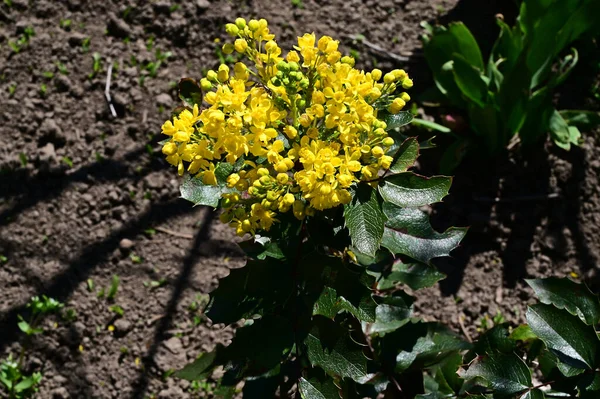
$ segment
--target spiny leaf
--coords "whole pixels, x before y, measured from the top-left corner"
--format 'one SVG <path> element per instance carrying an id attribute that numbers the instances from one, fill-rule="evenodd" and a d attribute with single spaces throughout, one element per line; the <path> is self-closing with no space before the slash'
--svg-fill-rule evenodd
<path id="1" fill-rule="evenodd" d="M 383 208 L 385 214 L 388 218 L 381 246 L 389 249 L 393 254 L 404 254 L 414 259 L 427 264 L 435 257 L 448 256 L 451 251 L 456 248 L 466 233 L 466 229 L 458 228 L 451 228 L 442 233 L 438 233 L 431 227 L 427 215 L 418 209 L 398 207 L 388 203 L 384 203 Z"/>
<path id="2" fill-rule="evenodd" d="M 232 190 L 225 186 L 217 185 L 207 185 L 202 182 L 202 179 L 194 177 L 188 174 L 184 178 L 180 188 L 181 197 L 197 205 L 204 205 L 216 208 L 223 193 L 231 192 Z"/>
<path id="3" fill-rule="evenodd" d="M 462 376 L 466 379 L 471 379 L 477 377 L 485 379 L 497 394 L 506 395 L 512 395 L 527 390 L 532 384 L 530 371 L 526 364 L 515 353 L 505 354 L 496 353 L 480 357 L 473 362 Z"/>
<path id="4" fill-rule="evenodd" d="M 381 303 L 377 305 L 375 322 L 368 327 L 368 333 L 373 334 L 382 335 L 396 330 L 409 322 L 409 318 L 412 311 L 412 304 L 414 299 L 403 293 L 396 296 L 385 297 L 380 299 Z"/>
<path id="5" fill-rule="evenodd" d="M 315 320 L 315 326 L 308 335 L 305 341 L 307 348 L 308 357 L 312 365 L 320 367 L 330 375 L 348 378 L 358 382 L 365 378 L 367 374 L 367 363 L 361 348 L 350 339 L 345 330 L 332 321 L 317 317 Z"/>
<path id="6" fill-rule="evenodd" d="M 396 260 L 393 265 L 391 272 L 379 281 L 378 285 L 378 289 L 383 290 L 391 288 L 400 283 L 405 284 L 414 290 L 430 287 L 446 277 L 446 275 L 440 272 L 433 266 L 422 263 L 405 263 L 400 260 Z"/>
<path id="7" fill-rule="evenodd" d="M 428 178 L 409 172 L 405 172 L 384 178 L 379 186 L 379 191 L 385 201 L 404 207 L 417 207 L 431 204 L 440 201 L 447 195 L 452 182 L 451 178 L 443 176 L 436 176 Z"/>
<path id="8" fill-rule="evenodd" d="M 353 245 L 358 251 L 370 256 L 375 256 L 375 252 L 379 249 L 386 219 L 381 209 L 377 194 L 373 188 L 366 184 L 359 184 L 355 192 L 351 203 L 347 204 L 344 208 L 344 213 L 346 225 L 349 230 Z"/>
<path id="9" fill-rule="evenodd" d="M 196 360 L 191 363 L 187 364 L 184 368 L 178 371 L 174 375 L 175 377 L 184 379 L 190 381 L 197 381 L 207 377 L 211 373 L 214 366 L 214 363 L 217 357 L 217 351 L 220 349 L 216 349 L 211 352 L 201 354 Z"/>
<path id="10" fill-rule="evenodd" d="M 573 367 L 584 369 L 593 369 L 596 365 L 596 356 L 598 348 L 598 339 L 592 327 L 587 326 L 576 317 L 569 314 L 566 310 L 558 309 L 550 305 L 536 304 L 528 308 L 526 316 L 528 323 L 532 330 L 560 360 Z"/>
<path id="11" fill-rule="evenodd" d="M 387 124 L 386 130 L 392 130 L 404 126 L 408 124 L 413 120 L 413 116 L 410 112 L 406 111 L 402 111 L 397 114 L 389 114 L 381 115 L 382 120 Z"/>
<path id="12" fill-rule="evenodd" d="M 561 279 L 559 278 L 551 277 L 544 279 L 531 279 L 526 281 L 534 290 L 541 302 L 545 304 L 551 304 L 560 309 L 565 309 L 570 313 L 578 317 L 584 322 L 589 325 L 597 325 L 600 321 L 600 304 L 597 296 L 591 293 L 584 285 L 578 284 L 566 278 Z"/>
<path id="13" fill-rule="evenodd" d="M 368 292 L 363 297 L 357 307 L 343 297 L 338 295 L 335 289 L 326 286 L 325 288 L 314 305 L 313 315 L 322 315 L 330 319 L 334 319 L 337 314 L 342 311 L 346 311 L 352 314 L 361 321 L 371 322 L 375 321 L 375 309 L 376 305 Z"/>
<path id="14" fill-rule="evenodd" d="M 301 376 L 298 386 L 299 391 L 302 399 L 340 399 L 339 391 L 330 378 L 324 382 L 320 382 L 315 379 L 307 380 Z"/>
<path id="15" fill-rule="evenodd" d="M 419 143 L 416 137 L 410 137 L 403 142 L 398 149 L 393 157 L 394 159 L 390 168 L 390 171 L 394 173 L 400 173 L 405 172 L 414 165 L 419 154 Z"/>

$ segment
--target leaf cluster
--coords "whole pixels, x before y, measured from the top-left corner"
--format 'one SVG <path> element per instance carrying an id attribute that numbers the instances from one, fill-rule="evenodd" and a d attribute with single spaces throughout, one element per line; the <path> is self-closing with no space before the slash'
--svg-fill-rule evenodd
<path id="1" fill-rule="evenodd" d="M 425 56 L 434 76 L 437 92 L 434 96 L 466 112 L 474 137 L 457 137 L 457 141 L 448 151 L 456 152 L 457 147 L 484 148 L 488 154 L 494 154 L 505 148 L 517 136 L 525 146 L 539 142 L 548 132 L 553 141 L 560 147 L 568 150 L 572 144 L 578 145 L 580 135 L 579 128 L 590 126 L 582 121 L 598 120 L 598 115 L 581 111 L 557 111 L 553 103 L 554 89 L 564 81 L 578 62 L 578 54 L 575 48 L 565 55 L 566 49 L 576 40 L 583 37 L 593 37 L 600 33 L 596 16 L 600 14 L 600 3 L 594 0 L 528 0 L 521 3 L 520 14 L 514 27 L 508 26 L 500 16 L 497 21 L 501 31 L 492 49 L 489 59 L 484 61 L 479 45 L 467 27 L 461 23 L 453 23 L 447 27 L 433 27 L 424 23 L 427 33 L 424 37 Z M 460 160 L 450 154 L 446 162 L 448 168 L 453 168 Z"/>

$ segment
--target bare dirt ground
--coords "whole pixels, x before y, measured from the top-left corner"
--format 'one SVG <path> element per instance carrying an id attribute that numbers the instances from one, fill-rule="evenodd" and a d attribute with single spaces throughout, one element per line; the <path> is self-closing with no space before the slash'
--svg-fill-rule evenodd
<path id="1" fill-rule="evenodd" d="M 474 30 L 499 11 L 494 3 L 480 14 L 473 2 L 450 0 L 305 0 L 297 7 L 290 0 L 270 1 L 81 0 L 47 1 L 12 0 L 12 5 L 0 5 L 0 256 L 0 358 L 19 352 L 23 339 L 16 323 L 30 296 L 44 294 L 60 300 L 77 313 L 73 322 L 50 317 L 44 324 L 46 332 L 34 340 L 26 369 L 44 371 L 39 398 L 170 398 L 209 397 L 207 390 L 192 391 L 188 383 L 167 376 L 218 342 L 227 342 L 232 333 L 230 327 L 210 325 L 198 309 L 228 268 L 243 265 L 243 256 L 229 227 L 220 225 L 213 210 L 192 207 L 178 197 L 178 178 L 160 154 L 160 126 L 178 102 L 175 84 L 183 76 L 201 77 L 201 71 L 219 65 L 216 40 L 226 40 L 223 25 L 238 16 L 267 18 L 284 49 L 292 45 L 296 36 L 308 31 L 340 38 L 344 50 L 358 56 L 358 67 L 404 67 L 428 85 L 426 67 L 419 55 L 419 21 L 469 16 L 469 11 L 483 17 L 472 19 Z M 600 190 L 597 185 L 600 164 L 596 139 L 588 136 L 585 145 L 569 154 L 550 149 L 529 158 L 500 160 L 483 168 L 467 164 L 458 170 L 452 195 L 433 212 L 438 226 L 472 225 L 468 238 L 452 258 L 438 263 L 450 277 L 438 286 L 418 293 L 417 312 L 429 319 L 442 319 L 459 332 L 463 314 L 466 333 L 475 335 L 480 318 L 502 312 L 508 320 L 520 321 L 531 295 L 521 277 L 573 273 L 595 279 L 599 253 Z M 409 60 L 402 64 L 352 39 L 357 35 Z M 109 64 L 113 64 L 110 91 L 118 116 L 113 117 L 103 97 Z M 113 302 L 97 295 L 116 275 L 120 277 L 119 290 Z M 558 198 L 521 201 L 513 198 L 544 195 L 558 192 Z M 120 319 L 109 308 L 116 303 L 125 311 Z M 36 34 L 26 43 L 18 40 L 26 36 L 30 26 Z M 514 200 L 497 203 L 488 200 L 500 195 Z M 100 56 L 100 66 L 94 74 L 93 53 Z M 173 53 L 153 71 L 166 52 Z"/>

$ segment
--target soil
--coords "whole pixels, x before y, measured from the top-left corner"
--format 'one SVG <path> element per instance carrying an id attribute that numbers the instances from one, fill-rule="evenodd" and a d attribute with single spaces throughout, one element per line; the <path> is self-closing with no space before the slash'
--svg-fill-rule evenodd
<path id="1" fill-rule="evenodd" d="M 0 256 L 0 359 L 19 352 L 25 342 L 17 324 L 19 315 L 28 316 L 26 304 L 32 295 L 46 295 L 60 300 L 77 315 L 71 321 L 52 316 L 44 321 L 45 332 L 29 342 L 28 370 L 43 370 L 39 398 L 172 398 L 207 397 L 209 388 L 193 391 L 187 382 L 167 377 L 198 354 L 231 339 L 232 328 L 209 323 L 198 310 L 229 268 L 242 266 L 244 259 L 229 228 L 220 224 L 211 209 L 195 208 L 178 197 L 179 179 L 160 154 L 160 126 L 178 102 L 174 84 L 183 76 L 199 77 L 202 70 L 219 65 L 216 41 L 225 39 L 223 25 L 238 16 L 267 18 L 283 49 L 292 46 L 296 36 L 308 31 L 340 38 L 345 51 L 354 50 L 360 68 L 401 66 L 417 77 L 416 86 L 430 84 L 420 52 L 420 21 L 463 19 L 474 7 L 490 18 L 500 10 L 493 1 L 485 10 L 469 1 L 446 0 L 303 0 L 299 6 L 289 1 L 183 1 L 13 0 L 0 5 Z M 438 229 L 452 225 L 471 226 L 468 236 L 451 258 L 437 263 L 449 276 L 438 286 L 417 293 L 417 314 L 448 323 L 462 333 L 475 336 L 479 319 L 500 311 L 508 320 L 520 322 L 531 294 L 521 277 L 573 274 L 596 282 L 596 258 L 600 256 L 600 190 L 597 185 L 600 168 L 597 139 L 589 136 L 582 147 L 567 154 L 550 146 L 530 156 L 504 158 L 484 167 L 467 163 L 458 170 L 451 196 L 432 210 Z M 358 34 L 409 60 L 403 65 L 353 39 Z M 104 96 L 108 65 L 113 64 L 110 89 L 117 116 L 113 117 Z M 100 295 L 116 275 L 121 279 L 114 301 Z M 152 75 L 145 66 L 158 60 L 156 51 L 173 53 Z M 35 34 L 16 51 L 12 46 L 32 27 Z M 94 75 L 92 53 L 101 56 L 100 70 Z M 123 308 L 123 317 L 117 317 L 113 305 Z M 539 197 L 558 193 L 558 198 Z M 499 196 L 502 202 L 489 202 Z"/>

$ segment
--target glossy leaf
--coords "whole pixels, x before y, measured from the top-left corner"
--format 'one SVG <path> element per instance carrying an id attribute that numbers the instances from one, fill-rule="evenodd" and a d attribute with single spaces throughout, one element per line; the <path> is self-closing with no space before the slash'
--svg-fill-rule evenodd
<path id="1" fill-rule="evenodd" d="M 555 109 L 550 118 L 549 127 L 550 131 L 550 135 L 556 145 L 566 150 L 570 150 L 571 138 L 571 132 L 569 131 L 569 127 L 563 118 Z"/>
<path id="2" fill-rule="evenodd" d="M 352 201 L 344 207 L 344 213 L 346 225 L 348 227 L 353 246 L 360 252 L 370 256 L 375 256 L 375 252 L 379 249 L 386 219 L 384 215 L 376 192 L 372 187 L 367 184 L 359 184 L 354 194 Z"/>
<path id="3" fill-rule="evenodd" d="M 180 188 L 181 197 L 197 205 L 204 205 L 216 208 L 223 193 L 231 192 L 232 190 L 223 185 L 207 185 L 202 182 L 202 179 L 194 177 L 188 174 L 184 178 Z"/>
<path id="4" fill-rule="evenodd" d="M 381 115 L 381 119 L 386 123 L 386 130 L 392 130 L 404 126 L 408 124 L 413 120 L 413 114 L 407 111 L 402 111 L 396 114 L 390 114 L 386 113 Z"/>
<path id="5" fill-rule="evenodd" d="M 379 191 L 384 200 L 399 206 L 406 207 L 417 207 L 431 204 L 440 201 L 447 195 L 452 182 L 451 177 L 440 176 L 436 176 L 428 178 L 410 172 L 407 172 L 385 177 L 379 186 Z"/>
<path id="6" fill-rule="evenodd" d="M 592 326 L 600 323 L 600 303 L 597 296 L 591 293 L 588 288 L 581 284 L 578 284 L 566 278 L 559 278 L 552 277 L 544 279 L 533 279 L 525 281 L 534 289 L 536 295 L 543 304 L 551 304 L 560 309 L 565 309 L 573 315 L 577 316 L 585 323 Z"/>
<path id="7" fill-rule="evenodd" d="M 446 275 L 440 272 L 433 266 L 422 263 L 405 263 L 398 259 L 393 265 L 390 273 L 379 280 L 378 289 L 383 290 L 391 288 L 400 283 L 405 284 L 414 290 L 430 287 L 446 277 Z"/>
<path id="8" fill-rule="evenodd" d="M 334 384 L 332 380 L 328 380 L 324 382 L 321 382 L 315 379 L 309 381 L 302 377 L 301 376 L 298 386 L 299 391 L 302 399 L 338 399 L 340 398 L 337 387 Z"/>
<path id="9" fill-rule="evenodd" d="M 185 78 L 180 80 L 178 87 L 179 87 L 179 95 L 180 99 L 184 101 L 188 106 L 192 107 L 196 104 L 201 105 L 202 103 L 202 91 L 198 83 L 193 79 L 189 78 Z"/>
<path id="10" fill-rule="evenodd" d="M 407 139 L 400 145 L 393 158 L 394 159 L 390 168 L 390 172 L 397 173 L 405 172 L 414 165 L 419 154 L 419 143 L 415 136 Z"/>
<path id="11" fill-rule="evenodd" d="M 196 381 L 201 380 L 209 376 L 212 372 L 217 355 L 217 348 L 214 351 L 206 353 L 201 354 L 198 358 L 191 363 L 187 364 L 184 368 L 180 370 L 175 373 L 175 377 L 184 379 L 190 381 Z"/>
<path id="12" fill-rule="evenodd" d="M 598 347 L 598 339 L 592 327 L 587 326 L 575 316 L 570 315 L 566 310 L 558 309 L 550 305 L 536 304 L 529 307 L 526 315 L 528 323 L 532 330 L 561 361 L 566 363 L 571 366 L 582 369 L 591 369 L 595 367 Z"/>
<path id="13" fill-rule="evenodd" d="M 372 334 L 382 335 L 396 330 L 409 322 L 409 318 L 411 314 L 413 298 L 412 298 L 405 294 L 395 296 L 385 297 L 381 299 L 381 303 L 377 305 L 375 322 L 367 326 L 367 333 Z"/>
<path id="14" fill-rule="evenodd" d="M 347 311 L 361 321 L 371 322 L 375 322 L 375 312 L 376 304 L 371 297 L 370 293 L 367 291 L 356 306 L 343 297 L 338 295 L 335 289 L 326 286 L 314 305 L 313 315 L 321 315 L 330 319 L 334 319 L 337 314 L 342 311 Z"/>
<path id="15" fill-rule="evenodd" d="M 363 380 L 367 375 L 367 362 L 362 352 L 362 348 L 352 341 L 349 337 L 347 332 L 332 321 L 316 319 L 315 323 L 317 324 L 309 334 L 305 341 L 308 357 L 311 363 L 315 366 L 319 366 L 329 374 L 335 376 L 339 376 L 345 378 L 349 378 L 357 382 Z"/>
<path id="16" fill-rule="evenodd" d="M 580 129 L 591 130 L 600 125 L 600 112 L 587 111 L 583 110 L 563 110 L 559 112 L 568 125 L 577 127 Z"/>
<path id="17" fill-rule="evenodd" d="M 279 307 L 283 306 L 291 291 L 293 285 L 290 274 L 286 268 L 286 264 L 272 259 L 262 261 L 250 260 L 245 267 L 231 270 L 229 275 L 219 280 L 219 286 L 211 294 L 211 298 L 205 314 L 215 323 L 231 324 L 243 318 L 248 318 L 256 314 L 262 314 L 266 310 L 270 311 Z"/>
<path id="18" fill-rule="evenodd" d="M 478 70 L 467 61 L 464 57 L 459 54 L 453 54 L 453 71 L 455 80 L 462 93 L 470 100 L 476 103 L 480 107 L 484 107 L 487 101 L 487 93 L 488 89 L 486 83 L 483 79 L 481 74 L 483 69 Z"/>
<path id="19" fill-rule="evenodd" d="M 498 394 L 505 395 L 512 395 L 526 390 L 532 385 L 531 372 L 525 363 L 515 353 L 505 354 L 496 353 L 482 356 L 473 361 L 462 376 L 466 379 L 470 379 L 478 377 L 482 378 L 488 382 L 490 387 Z"/>
<path id="20" fill-rule="evenodd" d="M 519 399 L 544 399 L 545 397 L 544 392 L 538 389 L 533 389 L 529 391 L 528 391 L 522 395 Z"/>
<path id="21" fill-rule="evenodd" d="M 425 213 L 417 209 L 407 208 L 402 208 L 386 202 L 383 206 L 384 212 L 388 218 L 382 242 L 382 246 L 389 249 L 393 254 L 403 254 L 421 262 L 428 264 L 433 258 L 443 256 L 448 256 L 451 251 L 456 248 L 466 233 L 466 229 L 458 228 L 451 228 L 442 233 L 435 232 L 429 222 L 428 217 Z"/>

